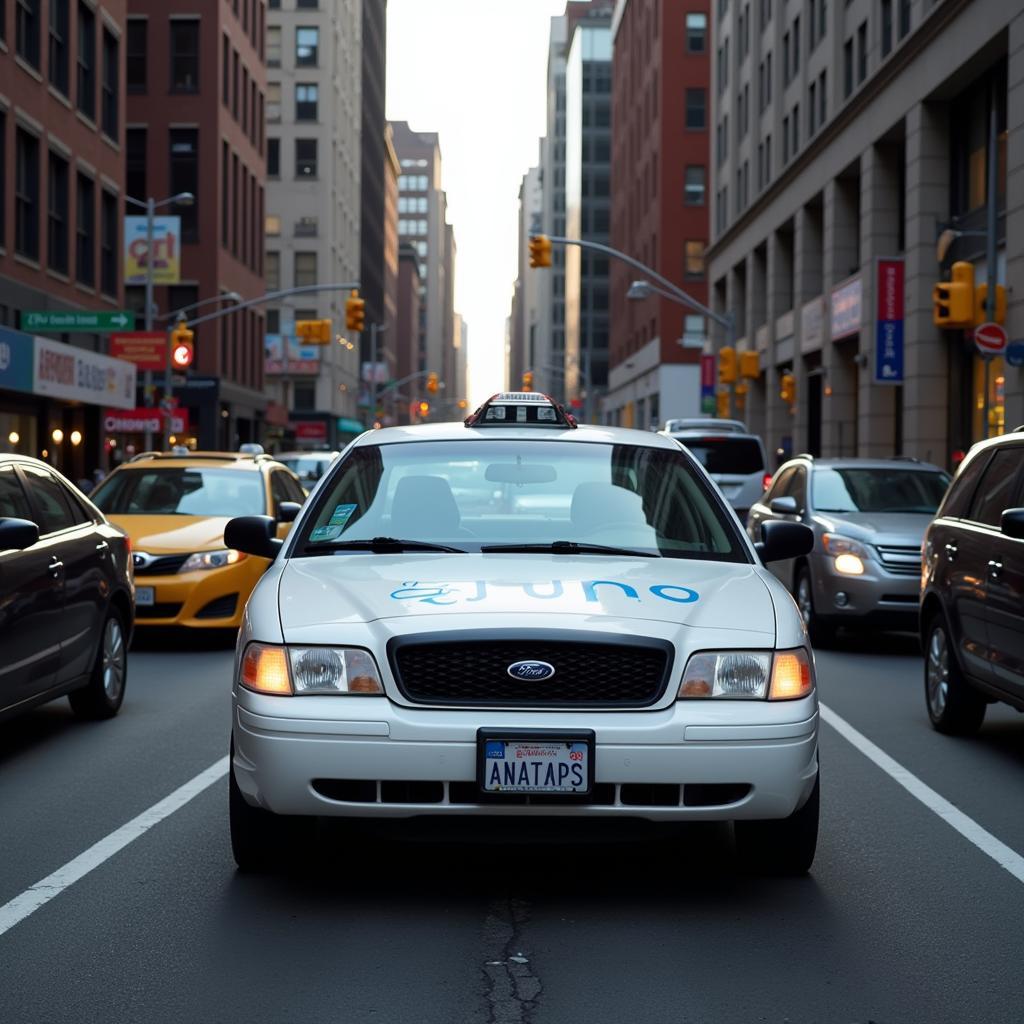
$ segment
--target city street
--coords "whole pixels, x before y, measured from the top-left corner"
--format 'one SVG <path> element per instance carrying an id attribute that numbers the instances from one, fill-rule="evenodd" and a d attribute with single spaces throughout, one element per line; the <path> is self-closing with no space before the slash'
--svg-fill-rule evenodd
<path id="1" fill-rule="evenodd" d="M 913 639 L 872 636 L 818 654 L 819 693 L 826 710 L 821 740 L 822 824 L 817 859 L 809 878 L 777 880 L 751 877 L 735 862 L 728 828 L 694 827 L 667 835 L 567 836 L 530 844 L 470 822 L 460 832 L 399 828 L 393 836 L 329 827 L 317 848 L 296 849 L 294 870 L 272 878 L 236 874 L 228 842 L 226 765 L 231 653 L 226 646 L 184 651 L 178 638 L 132 652 L 125 705 L 116 720 L 84 725 L 61 700 L 0 727 L 0 818 L 5 839 L 0 866 L 0 1019 L 6 1024 L 97 1021 L 296 1022 L 681 1022 L 1020 1022 L 1023 990 L 1020 962 L 1024 923 L 1024 717 L 996 705 L 976 739 L 950 739 L 930 730 L 922 696 L 921 662 Z M 214 765 L 214 781 L 120 850 L 108 843 L 82 878 L 66 872 L 49 884 L 66 887 L 15 924 L 12 908 L 23 893 Z M 971 842 L 936 812 L 933 791 L 973 820 Z M 993 837 L 1013 850 L 1006 869 L 983 850 Z M 915 796 L 891 776 L 901 768 L 916 776 Z M 899 765 L 865 756 L 863 736 Z"/>

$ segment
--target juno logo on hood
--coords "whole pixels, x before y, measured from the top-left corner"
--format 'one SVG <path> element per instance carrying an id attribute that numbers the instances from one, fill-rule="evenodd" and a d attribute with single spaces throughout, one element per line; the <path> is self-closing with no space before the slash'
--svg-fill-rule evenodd
<path id="1" fill-rule="evenodd" d="M 558 580 L 530 582 L 431 582 L 409 581 L 390 593 L 391 599 L 438 606 L 446 606 L 484 602 L 489 598 L 489 588 L 520 588 L 525 596 L 540 602 L 555 601 L 566 596 L 566 587 L 581 588 L 584 600 L 588 603 L 601 603 L 600 594 L 613 594 L 631 601 L 642 602 L 652 597 L 675 604 L 690 604 L 700 600 L 699 593 L 691 588 L 673 584 L 656 584 L 639 591 L 635 586 L 618 581 L 604 580 L 570 581 L 567 585 Z"/>
<path id="2" fill-rule="evenodd" d="M 555 673 L 555 668 L 549 663 L 541 661 L 525 660 L 508 665 L 507 674 L 515 679 L 526 681 L 544 681 L 551 678 Z"/>

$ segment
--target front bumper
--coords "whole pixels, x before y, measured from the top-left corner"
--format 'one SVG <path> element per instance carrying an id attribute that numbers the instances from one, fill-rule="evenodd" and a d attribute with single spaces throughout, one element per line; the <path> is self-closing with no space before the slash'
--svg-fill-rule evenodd
<path id="1" fill-rule="evenodd" d="M 666 821 L 786 818 L 808 798 L 817 774 L 818 713 L 815 696 L 792 702 L 682 702 L 660 711 L 580 713 L 403 708 L 384 698 L 305 697 L 277 699 L 236 689 L 234 705 L 234 773 L 246 801 L 280 814 L 385 818 L 440 815 L 612 816 Z M 509 799 L 480 794 L 476 786 L 477 728 L 595 730 L 595 786 L 592 798 Z"/>
<path id="2" fill-rule="evenodd" d="M 153 588 L 155 602 L 149 606 L 136 603 L 136 625 L 140 627 L 182 627 L 215 629 L 240 628 L 246 601 L 269 563 L 264 559 L 250 556 L 237 564 L 221 568 L 169 575 L 137 575 L 135 579 L 136 591 L 145 587 Z"/>
<path id="3" fill-rule="evenodd" d="M 843 575 L 835 571 L 835 559 L 817 553 L 813 558 L 812 571 L 815 613 L 840 625 L 845 621 L 869 623 L 907 628 L 916 628 L 920 595 L 920 577 L 897 575 L 888 572 L 877 562 L 872 559 L 864 560 L 865 572 L 862 576 Z"/>

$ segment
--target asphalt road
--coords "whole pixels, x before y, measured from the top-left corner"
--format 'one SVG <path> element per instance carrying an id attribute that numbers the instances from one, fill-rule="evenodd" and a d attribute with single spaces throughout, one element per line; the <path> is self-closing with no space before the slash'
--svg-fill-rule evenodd
<path id="1" fill-rule="evenodd" d="M 516 825 L 506 834 L 476 828 L 381 835 L 365 829 L 323 828 L 320 844 L 297 852 L 293 871 L 272 878 L 236 875 L 229 850 L 223 777 L 0 936 L 0 1023 L 61 1022 L 255 1022 L 564 1024 L 568 1021 L 674 1024 L 694 1022 L 977 1022 L 1019 1024 L 1024 1017 L 1024 884 L 956 831 L 827 724 L 822 733 L 822 827 L 816 863 L 809 878 L 783 881 L 751 877 L 737 864 L 728 827 L 690 827 L 669 835 L 623 833 L 526 843 Z M 229 732 L 229 649 L 188 651 L 177 641 L 131 654 L 128 698 L 119 718 L 103 724 L 79 724 L 62 701 L 0 727 L 0 908 L 225 756 Z M 993 707 L 979 737 L 956 741 L 931 732 L 923 707 L 920 661 L 913 643 L 873 636 L 817 656 L 822 700 L 835 713 L 1016 853 L 1024 856 L 1024 716 Z"/>

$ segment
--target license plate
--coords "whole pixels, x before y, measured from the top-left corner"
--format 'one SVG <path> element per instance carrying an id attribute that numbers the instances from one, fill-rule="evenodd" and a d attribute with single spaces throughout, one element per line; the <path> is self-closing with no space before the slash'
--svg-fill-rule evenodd
<path id="1" fill-rule="evenodd" d="M 587 795 L 591 790 L 594 778 L 593 733 L 588 731 L 576 733 L 504 733 L 480 730 L 478 737 L 479 785 L 484 792 L 495 794 L 565 794 Z"/>
<path id="2" fill-rule="evenodd" d="M 136 587 L 135 592 L 135 602 L 137 606 L 149 607 L 154 605 L 155 601 L 155 587 Z"/>

